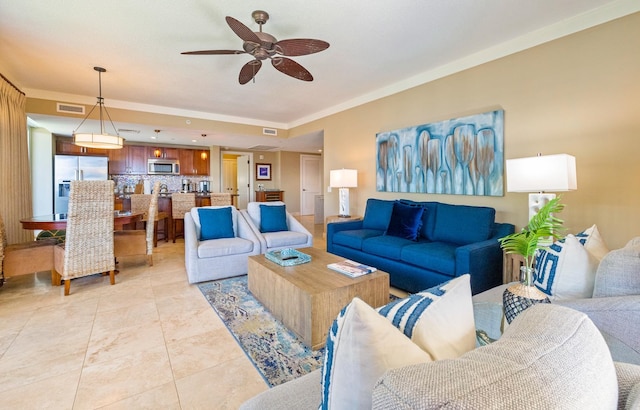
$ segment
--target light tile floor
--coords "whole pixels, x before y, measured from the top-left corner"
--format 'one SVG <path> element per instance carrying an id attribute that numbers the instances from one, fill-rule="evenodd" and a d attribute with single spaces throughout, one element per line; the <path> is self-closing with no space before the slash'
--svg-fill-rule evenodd
<path id="1" fill-rule="evenodd" d="M 121 258 L 119 265 L 120 272 L 116 277 L 116 285 L 110 287 L 108 277 L 93 276 L 72 280 L 70 296 L 63 297 L 63 287 L 51 287 L 48 272 L 11 278 L 0 289 L 0 409 L 234 409 L 247 399 L 269 388 L 196 286 L 187 283 L 184 265 L 184 242 L 180 238 L 175 244 L 160 242 L 154 253 L 154 267 L 147 267 L 145 257 Z M 323 224 L 315 225 L 311 216 L 299 218 L 314 235 L 314 247 L 326 248 L 322 236 Z"/>

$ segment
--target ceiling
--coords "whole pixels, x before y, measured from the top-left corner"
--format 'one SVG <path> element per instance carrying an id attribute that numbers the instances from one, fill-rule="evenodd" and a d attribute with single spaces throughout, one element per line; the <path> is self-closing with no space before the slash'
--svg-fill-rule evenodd
<path id="1" fill-rule="evenodd" d="M 30 97 L 93 105 L 98 94 L 98 74 L 92 68 L 97 65 L 108 69 L 102 76 L 102 90 L 105 106 L 275 128 L 286 129 L 443 76 L 640 9 L 632 0 L 551 0 L 525 1 L 501 0 L 330 0 L 302 2 L 280 0 L 262 1 L 163 0 L 145 1 L 115 0 L 71 0 L 48 2 L 37 0 L 0 0 L 0 72 Z M 225 15 L 236 18 L 254 31 L 260 30 L 251 17 L 252 10 L 265 9 L 271 17 L 262 29 L 280 40 L 292 38 L 317 38 L 331 43 L 327 51 L 292 58 L 313 73 L 314 81 L 306 82 L 284 75 L 266 63 L 251 83 L 238 84 L 239 69 L 252 58 L 248 54 L 196 56 L 180 55 L 184 51 L 215 49 L 242 50 L 242 42 L 225 22 Z M 193 129 L 186 126 L 160 130 L 159 142 L 189 145 L 217 145 L 233 148 L 248 148 L 258 145 L 274 146 L 276 150 L 314 152 L 322 148 L 323 130 L 290 139 L 228 134 L 215 129 Z M 30 115 L 31 120 L 55 133 L 70 135 L 81 119 Z M 126 140 L 152 142 L 154 125 L 119 122 L 115 118 L 116 128 L 140 131 L 121 134 Z"/>

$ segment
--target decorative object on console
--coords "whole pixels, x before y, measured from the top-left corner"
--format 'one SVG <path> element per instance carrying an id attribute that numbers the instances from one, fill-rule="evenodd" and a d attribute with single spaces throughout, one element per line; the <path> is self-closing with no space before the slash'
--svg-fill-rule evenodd
<path id="1" fill-rule="evenodd" d="M 495 196 L 503 196 L 504 110 L 494 111 L 381 133 L 376 134 L 377 157 L 376 172 L 376 184 L 378 192 L 411 192 Z"/>
<path id="2" fill-rule="evenodd" d="M 506 236 L 499 239 L 502 248 L 507 254 L 514 253 L 523 256 L 525 262 L 521 269 L 521 282 L 506 289 L 503 295 L 503 304 L 508 324 L 523 310 L 536 303 L 550 303 L 548 296 L 533 285 L 535 272 L 533 267 L 537 251 L 545 246 L 543 241 L 547 238 L 559 239 L 563 221 L 553 215 L 562 211 L 564 205 L 560 203 L 560 197 L 551 200 L 547 203 L 530 219 L 529 224 L 520 231 Z"/>
<path id="3" fill-rule="evenodd" d="M 116 128 L 104 104 L 104 100 L 102 96 L 101 87 L 101 74 L 107 70 L 98 66 L 93 69 L 99 73 L 99 95 L 97 98 L 97 102 L 85 117 L 73 133 L 74 144 L 83 147 L 103 149 L 121 149 L 123 146 L 124 138 L 120 137 Z M 92 132 L 78 133 L 77 131 L 91 115 L 96 106 L 99 106 L 99 113 L 100 133 L 90 133 Z M 106 132 L 104 124 L 103 111 L 106 115 L 114 130 L 117 135 L 111 135 Z"/>
<path id="4" fill-rule="evenodd" d="M 351 169 L 342 169 L 338 170 L 330 170 L 330 187 L 335 188 L 339 188 L 339 217 L 350 217 L 349 211 L 350 209 L 349 198 L 349 188 L 353 188 L 357 187 L 357 170 Z"/>
<path id="5" fill-rule="evenodd" d="M 529 192 L 529 219 L 531 219 L 540 208 L 556 196 L 552 193 L 544 193 L 544 191 L 568 191 L 577 189 L 577 182 L 575 157 L 567 154 L 545 155 L 538 154 L 538 156 L 507 160 L 506 164 L 507 174 L 507 192 Z"/>

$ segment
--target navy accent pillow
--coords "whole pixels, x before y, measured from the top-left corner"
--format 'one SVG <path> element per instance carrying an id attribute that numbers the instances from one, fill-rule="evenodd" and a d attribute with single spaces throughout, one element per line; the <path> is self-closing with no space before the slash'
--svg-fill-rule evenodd
<path id="1" fill-rule="evenodd" d="M 367 201 L 362 227 L 364 229 L 373 229 L 383 231 L 387 229 L 390 216 L 392 212 L 394 201 L 388 200 L 382 200 L 373 198 L 369 198 Z"/>
<path id="2" fill-rule="evenodd" d="M 285 205 L 260 205 L 260 231 L 263 233 L 269 232 L 288 231 L 288 228 L 286 218 L 286 209 Z"/>
<path id="3" fill-rule="evenodd" d="M 422 224 L 422 218 L 425 208 L 416 206 L 405 205 L 400 202 L 395 202 L 393 205 L 393 209 L 387 230 L 386 230 L 385 235 L 395 236 L 414 241 L 416 241 Z"/>
<path id="4" fill-rule="evenodd" d="M 197 209 L 200 222 L 200 240 L 205 240 L 225 238 L 234 238 L 232 211 L 230 207 L 211 209 L 212 208 Z"/>

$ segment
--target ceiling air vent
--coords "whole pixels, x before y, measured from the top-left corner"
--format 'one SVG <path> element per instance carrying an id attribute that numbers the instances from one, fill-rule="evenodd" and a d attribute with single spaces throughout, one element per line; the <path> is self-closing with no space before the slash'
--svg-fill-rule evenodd
<path id="1" fill-rule="evenodd" d="M 277 129 L 267 128 L 263 128 L 263 135 L 276 136 L 277 136 Z"/>
<path id="2" fill-rule="evenodd" d="M 57 112 L 73 114 L 82 115 L 86 114 L 85 113 L 85 109 L 84 105 L 76 105 L 64 103 L 59 103 L 58 101 L 57 106 Z"/>
<path id="3" fill-rule="evenodd" d="M 139 134 L 140 132 L 140 130 L 130 129 L 124 129 L 120 128 L 116 131 L 118 131 L 118 133 L 134 133 Z"/>
<path id="4" fill-rule="evenodd" d="M 259 145 L 255 145 L 257 146 L 250 147 L 247 149 L 258 151 L 267 151 L 272 150 L 277 148 L 279 148 L 275 146 Z"/>

